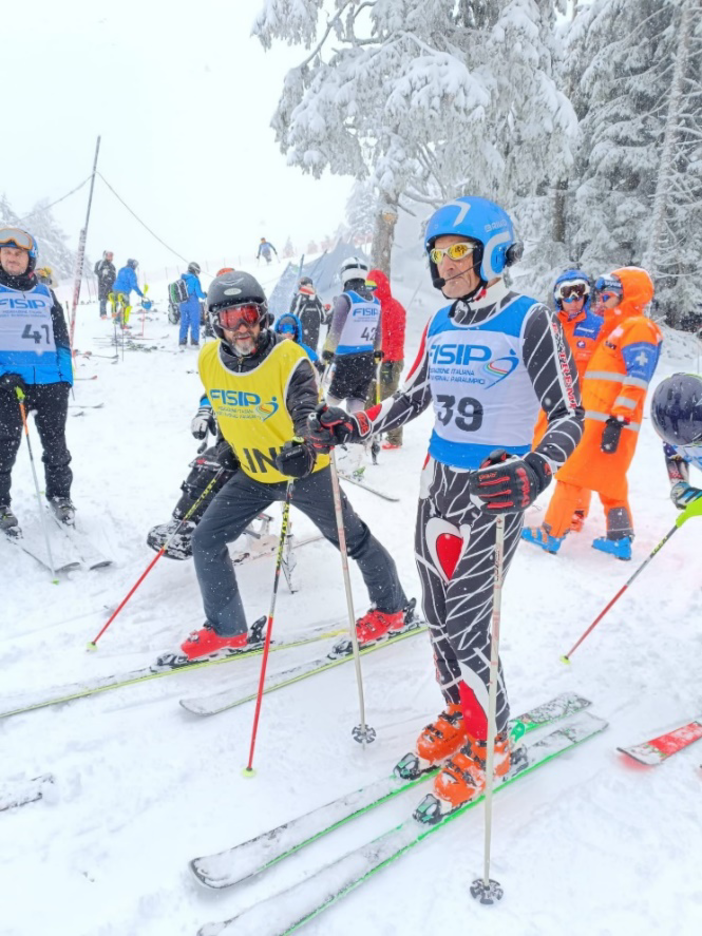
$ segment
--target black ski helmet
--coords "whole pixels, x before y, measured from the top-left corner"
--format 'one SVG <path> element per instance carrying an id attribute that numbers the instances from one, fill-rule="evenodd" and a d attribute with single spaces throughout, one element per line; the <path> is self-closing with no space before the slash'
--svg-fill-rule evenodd
<path id="1" fill-rule="evenodd" d="M 263 330 L 268 327 L 267 302 L 263 288 L 253 276 L 247 273 L 239 271 L 231 271 L 217 276 L 210 285 L 207 294 L 207 308 L 210 315 L 212 327 L 218 337 L 223 339 L 223 332 L 219 323 L 219 310 L 254 304 L 259 310 L 259 322 Z"/>
<path id="2" fill-rule="evenodd" d="M 674 446 L 688 446 L 702 443 L 702 377 L 694 374 L 676 373 L 659 384 L 653 396 L 651 406 L 651 415 L 654 427 L 662 439 L 667 443 Z"/>
<path id="3" fill-rule="evenodd" d="M 201 269 L 200 265 L 196 262 L 191 262 L 188 266 L 187 270 L 191 273 L 198 275 L 201 273 Z"/>
<path id="4" fill-rule="evenodd" d="M 313 281 L 311 277 L 307 276 L 302 276 L 299 280 L 298 286 L 309 285 L 313 286 Z"/>
<path id="5" fill-rule="evenodd" d="M 134 270 L 138 269 L 138 261 L 135 259 L 128 259 L 127 262 L 127 266 Z"/>

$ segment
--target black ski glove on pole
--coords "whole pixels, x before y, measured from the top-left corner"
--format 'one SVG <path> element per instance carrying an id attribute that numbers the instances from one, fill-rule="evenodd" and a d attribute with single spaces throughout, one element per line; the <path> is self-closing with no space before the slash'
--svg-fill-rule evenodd
<path id="1" fill-rule="evenodd" d="M 510 455 L 504 450 L 495 450 L 475 473 L 470 484 L 471 493 L 479 498 L 482 503 L 482 509 L 492 514 L 516 513 L 526 510 L 551 481 L 552 475 L 549 463 L 541 456 L 532 452 L 522 457 Z"/>
<path id="2" fill-rule="evenodd" d="M 27 387 L 25 382 L 19 374 L 13 373 L 6 373 L 0 377 L 0 391 L 4 391 L 8 390 L 14 394 L 15 388 L 19 388 L 26 396 Z"/>
<path id="3" fill-rule="evenodd" d="M 612 416 L 607 421 L 604 428 L 601 443 L 601 451 L 606 454 L 612 454 L 616 453 L 618 446 L 622 429 L 625 424 L 624 420 Z"/>
<path id="4" fill-rule="evenodd" d="M 332 447 L 343 444 L 349 441 L 357 441 L 362 437 L 356 418 L 339 407 L 329 407 L 324 404 L 320 404 L 314 414 L 308 415 L 307 428 L 304 436 L 318 452 L 328 453 Z"/>
<path id="5" fill-rule="evenodd" d="M 274 459 L 276 467 L 280 473 L 292 478 L 301 479 L 311 474 L 316 464 L 317 454 L 310 443 L 296 439 L 285 443 L 281 452 Z"/>

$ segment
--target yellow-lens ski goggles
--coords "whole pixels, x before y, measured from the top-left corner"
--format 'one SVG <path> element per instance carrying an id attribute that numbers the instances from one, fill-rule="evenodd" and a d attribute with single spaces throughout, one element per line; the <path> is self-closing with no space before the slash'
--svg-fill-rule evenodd
<path id="1" fill-rule="evenodd" d="M 446 254 L 453 261 L 461 260 L 474 251 L 475 245 L 464 242 L 460 242 L 443 249 L 433 248 L 430 252 L 430 257 L 433 263 L 438 265 Z"/>

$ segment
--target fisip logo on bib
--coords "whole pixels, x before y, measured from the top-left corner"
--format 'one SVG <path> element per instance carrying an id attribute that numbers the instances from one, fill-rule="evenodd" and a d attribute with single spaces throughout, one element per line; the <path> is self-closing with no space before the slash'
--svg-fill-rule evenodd
<path id="1" fill-rule="evenodd" d="M 218 404 L 223 408 L 232 410 L 231 415 L 235 418 L 259 418 L 264 422 L 275 414 L 279 408 L 279 404 L 275 396 L 268 401 L 263 401 L 259 394 L 253 392 L 222 389 L 213 389 L 207 392 L 214 406 Z"/>

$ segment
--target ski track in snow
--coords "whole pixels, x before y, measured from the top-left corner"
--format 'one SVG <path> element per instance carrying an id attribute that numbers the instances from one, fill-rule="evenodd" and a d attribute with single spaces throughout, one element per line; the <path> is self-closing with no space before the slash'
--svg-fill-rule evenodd
<path id="1" fill-rule="evenodd" d="M 556 558 L 522 544 L 507 579 L 503 600 L 503 660 L 514 713 L 568 689 L 592 699 L 592 712 L 611 721 L 607 732 L 501 794 L 495 803 L 492 873 L 506 889 L 499 908 L 483 909 L 469 897 L 470 882 L 482 872 L 483 815 L 478 809 L 436 835 L 303 928 L 308 936 L 406 936 L 478 928 L 488 919 L 491 936 L 626 936 L 633 933 L 690 936 L 702 932 L 702 845 L 702 744 L 651 770 L 626 762 L 615 746 L 639 742 L 702 714 L 699 672 L 702 656 L 700 535 L 693 521 L 680 530 L 565 666 L 559 659 L 675 522 L 660 445 L 646 418 L 629 482 L 637 535 L 632 563 L 620 563 L 589 548 L 604 527 L 597 498 L 583 534 L 571 536 Z M 121 690 L 0 721 L 2 781 L 53 772 L 57 780 L 50 797 L 0 815 L 0 936 L 193 936 L 203 923 L 224 919 L 311 874 L 320 865 L 401 821 L 424 792 L 420 787 L 238 889 L 210 894 L 192 880 L 188 860 L 233 845 L 387 773 L 441 706 L 426 635 L 363 659 L 367 713 L 379 739 L 364 751 L 350 737 L 358 718 L 354 667 L 346 665 L 264 698 L 254 780 L 243 780 L 253 711 L 251 704 L 209 719 L 190 718 L 177 704 L 179 698 L 257 681 L 260 657 Z M 192 563 L 161 560 L 91 655 L 84 649 L 152 557 L 145 532 L 169 517 L 197 446 L 188 429 L 200 392 L 195 350 L 180 353 L 125 351 L 124 361 L 78 358 L 78 376 L 99 378 L 75 384 L 76 402 L 106 404 L 68 421 L 79 521 L 116 563 L 106 571 L 65 573 L 57 587 L 35 560 L 2 542 L 1 697 L 146 665 L 203 621 Z M 346 488 L 351 501 L 396 559 L 407 594 L 420 596 L 412 552 L 415 503 L 432 418 L 427 414 L 405 429 L 405 446 L 366 470 L 370 482 L 400 495 L 401 504 L 387 503 L 354 487 Z M 298 550 L 294 595 L 281 583 L 274 632 L 345 618 L 345 602 L 338 554 L 323 541 Z M 237 571 L 250 621 L 267 610 L 272 580 L 273 560 L 260 560 Z M 96 337 L 113 333 L 93 303 L 79 306 L 76 347 L 105 354 Z M 667 342 L 656 380 L 680 369 L 696 370 L 698 349 L 691 339 L 672 335 Z M 24 444 L 14 474 L 14 508 L 27 528 L 37 508 Z M 161 310 L 144 327 L 152 342 L 176 350 L 177 328 L 166 323 L 165 283 L 152 289 Z M 426 316 L 437 306 L 435 292 L 421 290 L 410 313 L 406 365 L 410 366 Z M 306 657 L 303 648 L 271 656 L 271 675 Z M 367 607 L 362 581 L 352 567 L 356 613 Z M 312 530 L 306 518 L 294 511 L 293 528 L 302 535 Z M 408 302 L 417 280 L 413 272 L 397 297 Z M 538 523 L 544 513 L 531 510 L 527 522 Z"/>

